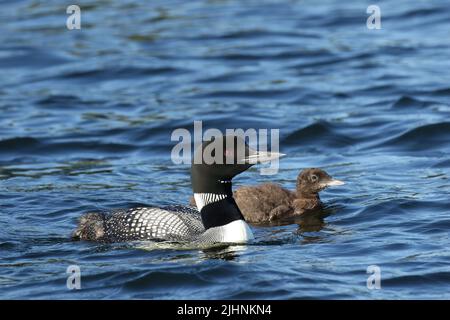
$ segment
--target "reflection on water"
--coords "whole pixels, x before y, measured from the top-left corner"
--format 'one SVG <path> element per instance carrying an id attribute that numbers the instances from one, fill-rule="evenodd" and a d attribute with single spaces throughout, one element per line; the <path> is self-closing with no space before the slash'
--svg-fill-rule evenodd
<path id="1" fill-rule="evenodd" d="M 205 259 L 221 259 L 227 261 L 231 261 L 235 260 L 243 253 L 247 250 L 247 246 L 245 245 L 231 245 L 229 246 L 219 247 L 208 249 L 203 250 L 204 258 Z"/>

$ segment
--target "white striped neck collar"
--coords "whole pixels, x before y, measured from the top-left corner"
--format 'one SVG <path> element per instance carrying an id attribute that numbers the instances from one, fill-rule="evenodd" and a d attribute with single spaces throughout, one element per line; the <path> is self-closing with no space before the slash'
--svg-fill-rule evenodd
<path id="1" fill-rule="evenodd" d="M 228 195 L 226 194 L 205 193 L 204 193 L 194 193 L 194 197 L 196 204 L 198 210 L 201 211 L 203 207 L 209 204 L 217 202 L 222 200 L 228 197 Z"/>

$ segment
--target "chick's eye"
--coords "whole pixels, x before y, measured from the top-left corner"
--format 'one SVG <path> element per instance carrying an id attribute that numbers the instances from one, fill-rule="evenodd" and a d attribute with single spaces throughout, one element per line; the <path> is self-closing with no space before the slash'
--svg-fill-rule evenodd
<path id="1" fill-rule="evenodd" d="M 311 175 L 310 179 L 311 179 L 312 182 L 317 182 L 318 181 L 318 177 L 315 175 Z"/>

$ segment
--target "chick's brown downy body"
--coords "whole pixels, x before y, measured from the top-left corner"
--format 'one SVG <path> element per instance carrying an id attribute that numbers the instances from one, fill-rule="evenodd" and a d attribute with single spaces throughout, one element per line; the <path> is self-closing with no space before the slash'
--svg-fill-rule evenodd
<path id="1" fill-rule="evenodd" d="M 293 216 L 298 216 L 308 211 L 317 210 L 321 208 L 322 204 L 319 196 L 319 192 L 330 186 L 345 184 L 341 181 L 335 180 L 323 170 L 316 168 L 311 168 L 301 171 L 297 178 L 296 191 L 291 191 L 282 187 L 281 185 L 273 183 L 266 183 L 256 186 L 245 186 L 237 189 L 234 193 L 234 198 L 246 221 L 254 223 L 259 223 L 272 221 Z M 190 203 L 196 204 L 192 198 Z"/>

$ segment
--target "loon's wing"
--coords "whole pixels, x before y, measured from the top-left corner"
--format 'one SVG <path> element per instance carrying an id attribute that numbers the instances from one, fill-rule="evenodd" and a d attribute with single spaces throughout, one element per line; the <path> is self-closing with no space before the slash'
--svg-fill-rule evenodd
<path id="1" fill-rule="evenodd" d="M 117 211 L 109 215 L 94 213 L 89 213 L 82 217 L 79 227 L 74 233 L 75 237 L 86 240 L 92 240 L 112 242 L 140 240 L 158 240 L 181 241 L 190 241 L 196 238 L 205 231 L 199 212 L 194 207 L 174 206 L 169 206 L 164 208 L 152 207 L 142 207 L 125 210 Z"/>

